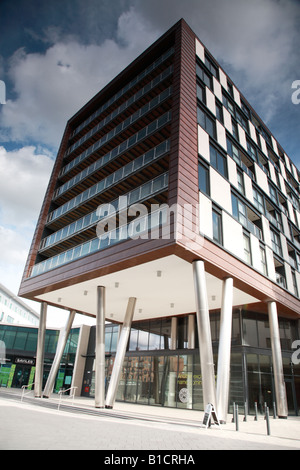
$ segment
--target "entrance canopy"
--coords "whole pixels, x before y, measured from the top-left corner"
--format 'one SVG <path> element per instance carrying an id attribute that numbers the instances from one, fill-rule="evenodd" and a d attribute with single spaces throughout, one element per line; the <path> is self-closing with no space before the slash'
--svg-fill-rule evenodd
<path id="1" fill-rule="evenodd" d="M 79 283 L 37 296 L 36 299 L 64 308 L 73 309 L 81 313 L 85 313 L 90 316 L 96 316 L 97 302 L 97 286 L 104 286 L 106 290 L 106 320 L 110 321 L 123 322 L 128 299 L 128 297 L 137 297 L 134 320 L 139 320 L 191 313 L 196 311 L 193 273 L 192 264 L 175 255 L 171 255 L 162 258 Z M 208 300 L 210 310 L 220 309 L 222 298 L 222 281 L 206 272 Z M 233 306 L 239 306 L 259 302 L 256 298 L 234 287 L 233 300 Z"/>

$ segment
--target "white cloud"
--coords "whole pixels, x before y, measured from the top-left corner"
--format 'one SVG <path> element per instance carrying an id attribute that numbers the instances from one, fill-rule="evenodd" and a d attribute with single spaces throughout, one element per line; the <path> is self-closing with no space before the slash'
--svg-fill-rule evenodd
<path id="1" fill-rule="evenodd" d="M 53 165 L 53 161 L 48 154 L 37 153 L 35 146 L 28 146 L 14 151 L 8 152 L 4 147 L 0 147 L 0 218 L 1 224 L 8 226 L 14 226 L 22 230 L 26 227 L 31 227 L 37 220 L 49 179 Z"/>
<path id="2" fill-rule="evenodd" d="M 15 100 L 7 96 L 7 104 L 2 107 L 0 118 L 2 140 L 11 140 L 25 143 L 40 142 L 56 150 L 61 139 L 67 120 L 124 68 L 156 38 L 156 33 L 150 27 L 147 21 L 138 16 L 133 9 L 120 16 L 115 40 L 107 39 L 100 45 L 82 45 L 72 37 L 60 38 L 58 42 L 49 47 L 44 54 L 38 53 L 27 53 L 23 48 L 16 51 L 10 61 L 9 77 L 14 85 Z"/>
<path id="3" fill-rule="evenodd" d="M 253 105 L 262 115 L 262 119 L 269 120 L 279 108 L 283 101 L 290 102 L 290 87 L 293 80 L 297 78 L 297 69 L 299 73 L 299 26 L 300 12 L 299 3 L 292 0 L 208 0 L 189 0 L 185 3 L 181 0 L 158 0 L 146 1 L 134 0 L 136 10 L 150 22 L 163 31 L 177 21 L 183 17 L 214 56 L 224 66 L 225 70 Z"/>

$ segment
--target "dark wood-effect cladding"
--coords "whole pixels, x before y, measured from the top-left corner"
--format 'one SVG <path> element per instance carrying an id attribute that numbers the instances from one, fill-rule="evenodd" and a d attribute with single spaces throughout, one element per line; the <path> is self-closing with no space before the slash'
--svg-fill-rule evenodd
<path id="1" fill-rule="evenodd" d="M 20 288 L 19 295 L 34 300 L 35 296 L 147 262 L 174 254 L 191 263 L 198 258 L 204 260 L 207 272 L 221 279 L 229 276 L 233 277 L 235 286 L 265 303 L 263 312 L 267 301 L 275 299 L 280 314 L 294 317 L 300 314 L 299 300 L 250 267 L 210 241 L 197 237 L 191 245 L 189 238 L 178 236 L 184 232 L 180 220 L 178 225 L 171 227 L 172 239 L 129 240 L 102 251 L 90 255 L 35 277 L 27 279 L 27 274 L 34 264 L 40 243 L 68 140 L 73 130 L 102 103 L 115 93 L 120 87 L 120 83 L 125 83 L 136 75 L 148 64 L 160 55 L 162 50 L 172 46 L 175 48 L 173 82 L 171 138 L 171 146 L 169 164 L 169 205 L 177 204 L 182 207 L 187 204 L 191 207 L 197 207 L 199 201 L 198 178 L 198 154 L 195 43 L 196 36 L 182 19 L 148 49 L 78 112 L 68 123 L 58 154 L 43 204 L 26 265 Z M 186 214 L 195 233 L 198 229 L 194 212 L 189 210 Z"/>

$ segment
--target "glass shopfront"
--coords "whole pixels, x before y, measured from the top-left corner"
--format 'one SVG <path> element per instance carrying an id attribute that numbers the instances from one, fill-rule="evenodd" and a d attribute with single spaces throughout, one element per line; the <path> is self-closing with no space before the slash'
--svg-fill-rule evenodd
<path id="1" fill-rule="evenodd" d="M 0 325 L 0 340 L 5 346 L 6 356 L 0 360 L 0 387 L 11 388 L 21 388 L 25 385 L 29 385 L 34 383 L 35 369 L 35 364 L 38 330 L 37 328 L 23 327 L 15 325 Z M 70 333 L 60 366 L 54 389 L 54 393 L 58 393 L 61 388 L 69 389 L 72 379 L 73 371 L 79 335 L 79 328 L 73 328 Z M 45 339 L 45 350 L 43 380 L 43 387 L 45 386 L 51 367 L 56 350 L 59 334 L 59 330 L 46 330 Z"/>
<path id="2" fill-rule="evenodd" d="M 177 350 L 170 350 L 171 338 L 171 319 L 167 318 L 133 323 L 124 362 L 116 399 L 121 401 L 151 405 L 203 410 L 202 381 L 197 334 L 195 349 L 188 349 L 187 336 L 188 316 L 181 316 L 177 322 Z M 229 412 L 232 412 L 234 401 L 243 413 L 246 405 L 249 413 L 253 415 L 256 401 L 259 411 L 263 412 L 266 403 L 271 411 L 275 402 L 275 397 L 270 332 L 267 315 L 239 310 L 233 312 L 230 384 Z M 296 321 L 279 319 L 280 335 L 289 412 L 290 416 L 300 412 L 300 365 L 291 364 L 292 342 L 300 337 Z M 106 389 L 109 382 L 113 366 L 119 330 L 118 325 L 107 325 L 106 338 Z M 94 365 L 95 335 L 92 328 L 83 386 L 82 395 L 94 397 Z M 211 330 L 214 354 L 215 370 L 217 372 L 217 360 L 220 317 L 219 313 L 211 313 Z"/>

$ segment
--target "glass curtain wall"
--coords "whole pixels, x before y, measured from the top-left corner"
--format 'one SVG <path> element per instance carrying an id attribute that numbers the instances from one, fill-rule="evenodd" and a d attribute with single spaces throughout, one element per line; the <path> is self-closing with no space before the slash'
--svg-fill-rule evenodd
<path id="1" fill-rule="evenodd" d="M 181 316 L 177 322 L 177 347 L 175 351 L 170 349 L 171 337 L 171 317 L 154 320 L 134 322 L 131 331 L 116 400 L 141 404 L 203 410 L 202 383 L 197 333 L 195 349 L 188 349 L 187 337 L 188 323 L 188 316 Z M 238 403 L 241 414 L 245 412 L 245 406 L 249 414 L 254 414 L 255 402 L 262 413 L 266 402 L 272 412 L 275 399 L 270 332 L 267 315 L 239 310 L 233 311 L 231 358 L 229 412 L 233 412 L 233 403 Z M 300 406 L 300 365 L 291 364 L 292 342 L 299 337 L 296 321 L 280 319 L 279 324 L 289 411 L 290 415 L 296 415 Z M 108 325 L 106 339 L 107 367 L 106 386 L 109 382 L 114 361 L 119 326 L 115 325 Z M 220 312 L 211 312 L 210 316 L 215 368 L 216 373 L 220 322 Z M 89 396 L 94 396 L 92 387 Z"/>

